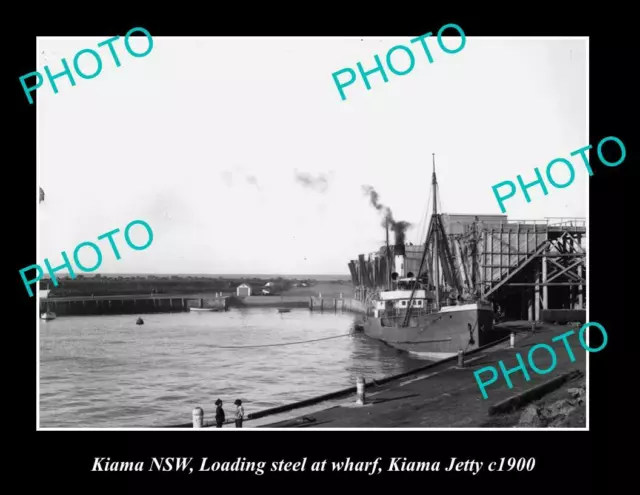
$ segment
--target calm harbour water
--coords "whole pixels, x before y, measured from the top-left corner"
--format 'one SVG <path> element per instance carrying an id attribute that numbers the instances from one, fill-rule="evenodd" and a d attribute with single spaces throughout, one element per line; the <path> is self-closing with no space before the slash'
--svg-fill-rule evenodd
<path id="1" fill-rule="evenodd" d="M 70 428 L 166 427 L 190 422 L 192 408 L 202 406 L 207 419 L 212 419 L 215 399 L 222 398 L 228 417 L 232 414 L 236 397 L 242 399 L 247 413 L 301 400 L 355 385 L 356 377 L 361 374 L 369 378 L 378 378 L 404 372 L 426 364 L 359 333 L 319 342 L 259 348 L 225 348 L 221 347 L 268 345 L 317 339 L 350 333 L 354 318 L 352 314 L 311 313 L 306 309 L 293 309 L 290 313 L 280 314 L 273 308 L 252 308 L 219 313 L 185 313 L 142 315 L 145 325 L 135 326 L 136 315 L 64 317 L 40 324 L 40 426 Z"/>

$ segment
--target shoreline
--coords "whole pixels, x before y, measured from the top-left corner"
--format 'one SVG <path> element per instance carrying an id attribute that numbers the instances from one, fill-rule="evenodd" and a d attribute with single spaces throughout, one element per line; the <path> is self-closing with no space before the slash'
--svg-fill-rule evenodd
<path id="1" fill-rule="evenodd" d="M 492 407 L 508 399 L 529 394 L 535 388 L 559 377 L 565 374 L 569 375 L 564 382 L 533 400 L 543 400 L 549 394 L 574 387 L 584 377 L 587 352 L 576 343 L 571 346 L 577 361 L 571 362 L 562 343 L 550 341 L 553 337 L 571 330 L 575 330 L 575 326 L 538 323 L 537 330 L 533 333 L 523 324 L 519 330 L 517 325 L 513 325 L 516 336 L 514 348 L 510 348 L 509 342 L 502 342 L 468 355 L 463 367 L 457 366 L 454 359 L 440 361 L 424 370 L 417 370 L 412 378 L 399 383 L 397 378 L 376 388 L 367 398 L 364 406 L 355 405 L 355 397 L 339 406 L 321 410 L 306 416 L 283 421 L 275 421 L 261 428 L 489 428 L 503 415 L 491 414 Z M 548 374 L 538 375 L 528 366 L 530 380 L 523 379 L 523 372 L 515 372 L 510 376 L 514 388 L 509 388 L 501 373 L 494 384 L 487 386 L 488 399 L 484 399 L 472 372 L 487 366 L 493 366 L 498 370 L 498 361 L 503 361 L 506 369 L 513 369 L 518 365 L 514 355 L 519 352 L 525 361 L 529 348 L 540 343 L 546 343 L 554 349 L 557 359 L 556 367 Z M 544 369 L 550 366 L 551 360 L 546 354 L 538 353 L 535 360 L 538 368 Z M 529 403 L 524 401 L 523 408 Z"/>
<path id="2" fill-rule="evenodd" d="M 302 428 L 352 429 L 481 428 L 518 427 L 521 414 L 528 410 L 529 417 L 520 427 L 540 426 L 543 420 L 531 420 L 531 409 L 549 401 L 585 383 L 586 351 L 577 344 L 572 346 L 576 361 L 570 362 L 562 342 L 551 342 L 552 337 L 575 329 L 575 325 L 558 325 L 538 322 L 535 333 L 530 331 L 531 322 L 509 322 L 515 336 L 514 348 L 510 347 L 509 337 L 485 347 L 469 352 L 462 367 L 458 366 L 457 356 L 428 364 L 410 371 L 378 380 L 365 380 L 365 405 L 356 405 L 356 385 L 309 399 L 245 415 L 245 428 L 279 429 Z M 493 366 L 498 369 L 498 361 L 503 361 L 508 370 L 518 365 L 514 354 L 520 353 L 525 361 L 529 348 L 539 343 L 547 343 L 556 351 L 557 365 L 548 375 L 538 375 L 529 368 L 530 381 L 523 379 L 521 372 L 511 374 L 513 388 L 509 388 L 501 374 L 497 383 L 487 386 L 488 399 L 484 400 L 472 372 L 486 366 Z M 570 410 L 572 428 L 586 428 L 586 416 L 583 402 Z M 536 355 L 536 365 L 543 369 L 549 366 L 551 359 Z M 499 411 L 500 405 L 513 400 L 516 406 Z M 192 422 L 165 428 L 193 428 Z M 212 426 L 205 416 L 204 428 Z M 233 423 L 224 428 L 234 428 Z"/>

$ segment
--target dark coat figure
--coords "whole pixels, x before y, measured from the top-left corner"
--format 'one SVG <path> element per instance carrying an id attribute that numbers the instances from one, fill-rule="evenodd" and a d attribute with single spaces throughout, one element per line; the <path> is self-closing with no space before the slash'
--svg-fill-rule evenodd
<path id="1" fill-rule="evenodd" d="M 224 411 L 222 407 L 223 402 L 219 399 L 215 402 L 216 408 L 216 415 L 215 413 L 216 426 L 217 428 L 221 428 L 225 421 L 225 415 Z"/>
<path id="2" fill-rule="evenodd" d="M 242 405 L 242 401 L 238 398 L 234 403 L 237 407 L 235 415 L 235 424 L 236 428 L 242 428 L 243 419 L 244 417 L 244 409 Z"/>

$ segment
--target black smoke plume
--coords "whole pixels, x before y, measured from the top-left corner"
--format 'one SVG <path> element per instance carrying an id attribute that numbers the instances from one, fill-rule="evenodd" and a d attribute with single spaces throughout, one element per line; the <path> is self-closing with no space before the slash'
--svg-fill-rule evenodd
<path id="1" fill-rule="evenodd" d="M 368 196 L 373 207 L 383 214 L 382 226 L 386 228 L 387 224 L 394 233 L 396 245 L 404 245 L 406 232 L 411 225 L 411 223 L 404 221 L 396 221 L 390 208 L 379 201 L 379 195 L 372 186 L 364 185 L 366 186 L 362 186 L 364 194 Z"/>
<path id="2" fill-rule="evenodd" d="M 328 187 L 328 179 L 325 174 L 321 174 L 316 178 L 308 174 L 295 171 L 295 177 L 296 181 L 304 187 L 312 189 L 322 193 L 326 192 Z"/>

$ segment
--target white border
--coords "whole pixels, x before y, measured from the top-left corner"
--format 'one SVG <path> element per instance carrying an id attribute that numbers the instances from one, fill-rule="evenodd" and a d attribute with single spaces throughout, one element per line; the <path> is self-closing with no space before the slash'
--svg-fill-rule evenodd
<path id="1" fill-rule="evenodd" d="M 261 428 L 244 428 L 240 429 L 222 428 L 221 431 L 233 430 L 238 431 L 395 431 L 510 431 L 514 432 L 525 431 L 590 431 L 590 409 L 589 352 L 587 352 L 586 361 L 586 428 L 517 428 L 513 427 L 505 428 Z M 150 427 L 140 428 L 48 428 L 39 426 L 40 422 L 40 353 L 39 282 L 37 282 L 35 295 L 36 301 L 35 315 L 36 319 L 36 338 L 37 342 L 36 359 L 37 380 L 36 385 L 36 431 L 202 431 L 201 429 L 177 428 L 156 428 Z M 518 39 L 555 40 L 559 39 L 586 40 L 586 126 L 587 140 L 589 140 L 589 57 L 590 50 L 589 37 L 555 36 L 525 36 L 521 37 L 507 36 L 488 36 L 481 39 Z M 40 260 L 39 226 L 39 142 L 38 138 L 40 106 L 36 102 L 36 240 L 36 259 Z M 587 181 L 586 190 L 586 206 L 587 242 L 585 262 L 586 292 L 586 321 L 589 321 L 590 292 L 589 263 L 590 250 L 589 201 L 589 181 Z M 44 37 L 36 37 L 36 67 L 38 67 L 39 39 Z M 327 408 L 321 404 L 326 404 L 328 400 L 317 404 L 319 412 Z M 357 36 L 346 37 L 331 36 L 326 38 L 357 39 Z M 587 330 L 586 342 L 589 343 L 590 331 L 590 326 Z M 171 38 L 192 38 L 196 36 L 179 36 Z M 191 417 L 185 413 L 185 425 Z M 237 38 L 227 36 L 218 38 L 231 39 Z M 298 37 L 282 37 L 272 37 L 281 39 Z M 391 36 L 383 36 L 380 38 L 396 38 Z M 589 151 L 589 159 L 592 157 Z M 213 428 L 204 428 L 208 430 Z"/>

